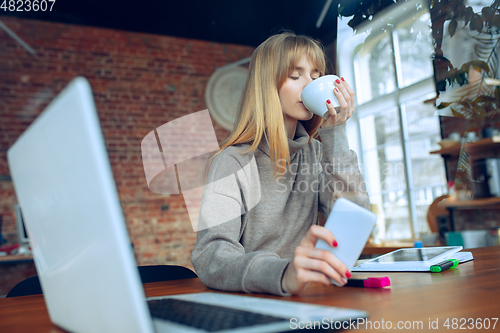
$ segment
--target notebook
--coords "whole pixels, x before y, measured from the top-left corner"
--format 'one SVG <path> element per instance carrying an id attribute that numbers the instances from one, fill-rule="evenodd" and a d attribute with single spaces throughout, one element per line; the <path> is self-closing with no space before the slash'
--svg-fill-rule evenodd
<path id="1" fill-rule="evenodd" d="M 269 332 L 289 330 L 296 321 L 320 320 L 349 321 L 369 316 L 364 311 L 221 293 L 186 294 L 146 300 L 135 260 L 102 134 L 89 83 L 82 77 L 77 77 L 59 94 L 19 138 L 7 152 L 8 161 L 17 197 L 23 212 L 38 274 L 51 321 L 64 329 L 74 332 L 199 332 L 210 330 L 220 332 Z M 207 327 L 207 322 L 217 324 L 216 329 Z"/>
<path id="2" fill-rule="evenodd" d="M 460 263 L 474 259 L 471 252 L 457 252 L 463 249 L 461 246 L 454 246 L 452 247 L 437 247 L 415 248 L 409 248 L 399 249 L 366 261 L 357 266 L 353 267 L 352 271 L 357 272 L 394 271 L 430 271 L 430 267 L 447 259 L 458 259 Z"/>

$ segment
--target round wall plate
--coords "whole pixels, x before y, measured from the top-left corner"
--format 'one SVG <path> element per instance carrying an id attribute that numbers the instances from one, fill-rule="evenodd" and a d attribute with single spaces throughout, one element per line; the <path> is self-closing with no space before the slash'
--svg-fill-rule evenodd
<path id="1" fill-rule="evenodd" d="M 215 71 L 211 76 L 207 84 L 205 92 L 205 98 L 208 109 L 211 115 L 217 123 L 227 130 L 232 130 L 236 117 L 238 105 L 244 88 L 248 71 L 245 67 L 231 67 L 229 68 Z"/>

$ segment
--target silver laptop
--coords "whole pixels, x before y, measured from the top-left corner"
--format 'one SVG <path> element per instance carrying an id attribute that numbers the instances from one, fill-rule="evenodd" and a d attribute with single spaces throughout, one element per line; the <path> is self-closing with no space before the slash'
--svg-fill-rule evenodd
<path id="1" fill-rule="evenodd" d="M 214 311 L 227 311 L 223 323 L 214 331 L 241 332 L 271 332 L 291 330 L 308 321 L 343 322 L 367 317 L 367 313 L 363 311 L 220 293 L 201 293 L 146 299 L 139 275 L 111 169 L 90 86 L 85 78 L 77 77 L 62 91 L 8 150 L 8 161 L 17 197 L 24 216 L 38 274 L 51 320 L 54 324 L 73 332 L 200 332 L 213 329 L 200 324 L 203 320 L 193 318 L 198 314 L 212 318 Z M 234 325 L 225 320 L 235 313 L 243 319 L 254 316 L 240 311 L 251 311 L 257 319 L 253 322 Z M 199 306 L 187 311 L 189 317 L 183 319 L 173 316 L 174 310 L 193 305 Z"/>

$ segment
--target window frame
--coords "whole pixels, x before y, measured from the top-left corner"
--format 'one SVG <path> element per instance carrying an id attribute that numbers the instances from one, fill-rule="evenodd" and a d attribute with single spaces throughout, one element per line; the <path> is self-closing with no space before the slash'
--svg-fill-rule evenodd
<path id="1" fill-rule="evenodd" d="M 420 136 L 410 136 L 406 116 L 405 104 L 417 98 L 429 99 L 435 96 L 434 74 L 404 87 L 402 83 L 401 55 L 399 51 L 399 42 L 397 30 L 400 25 L 395 25 L 386 32 L 390 38 L 390 43 L 393 52 L 392 63 L 394 67 L 394 74 L 395 90 L 384 95 L 375 97 L 369 101 L 359 105 L 356 99 L 356 110 L 352 117 L 354 121 L 348 129 L 354 131 L 357 136 L 355 144 L 352 149 L 356 151 L 361 164 L 365 169 L 363 174 L 367 174 L 367 166 L 364 162 L 366 151 L 363 147 L 360 119 L 370 115 L 377 115 L 389 107 L 397 109 L 400 132 L 399 139 L 402 149 L 405 175 L 408 215 L 411 234 L 411 240 L 417 239 L 420 233 L 417 204 L 417 191 L 424 189 L 431 189 L 433 198 L 435 193 L 446 191 L 446 177 L 443 184 L 415 186 L 413 179 L 412 158 L 410 151 L 410 144 L 414 141 L 419 139 L 430 138 L 434 135 L 441 134 L 441 130 L 434 134 L 425 133 Z M 354 59 L 357 45 L 364 42 L 367 32 L 353 35 L 351 28 L 347 26 L 348 19 L 338 19 L 339 41 L 345 41 L 337 44 L 338 66 L 338 72 L 346 78 L 351 85 L 356 92 L 355 70 Z M 398 17 L 397 23 L 409 20 L 416 16 L 420 17 L 429 12 L 424 1 L 409 1 L 404 4 L 397 6 L 381 15 L 356 30 L 365 31 L 370 28 L 374 31 L 379 30 L 382 35 L 381 27 L 392 17 Z M 375 145 L 375 151 L 389 144 Z M 377 195 L 383 196 L 386 191 L 381 190 Z M 422 4 L 417 9 L 416 4 Z"/>

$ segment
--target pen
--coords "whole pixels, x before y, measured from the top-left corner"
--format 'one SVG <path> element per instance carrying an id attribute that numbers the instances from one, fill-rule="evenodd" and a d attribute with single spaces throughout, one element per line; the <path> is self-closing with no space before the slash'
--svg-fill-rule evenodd
<path id="1" fill-rule="evenodd" d="M 435 273 L 444 271 L 450 268 L 454 268 L 458 266 L 459 262 L 459 260 L 455 259 L 448 259 L 436 265 L 432 265 L 430 268 L 430 271 Z"/>
<path id="2" fill-rule="evenodd" d="M 389 277 L 370 277 L 372 278 L 362 279 L 348 279 L 346 284 L 343 286 L 348 287 L 354 287 L 375 288 L 381 288 L 385 287 L 390 286 L 390 281 Z"/>

